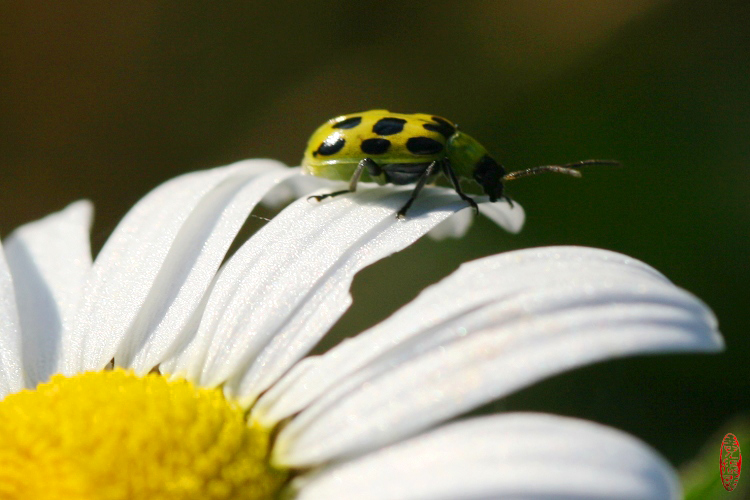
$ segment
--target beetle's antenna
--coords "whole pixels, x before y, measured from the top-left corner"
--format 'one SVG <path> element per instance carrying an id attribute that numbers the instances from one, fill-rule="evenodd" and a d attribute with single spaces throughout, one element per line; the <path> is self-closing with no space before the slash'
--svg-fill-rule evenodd
<path id="1" fill-rule="evenodd" d="M 508 181 L 524 177 L 536 175 L 547 172 L 555 172 L 570 175 L 574 177 L 581 177 L 582 173 L 575 169 L 585 166 L 596 165 L 606 165 L 617 166 L 621 164 L 613 160 L 585 160 L 563 165 L 551 165 L 535 167 L 508 173 L 501 180 Z"/>

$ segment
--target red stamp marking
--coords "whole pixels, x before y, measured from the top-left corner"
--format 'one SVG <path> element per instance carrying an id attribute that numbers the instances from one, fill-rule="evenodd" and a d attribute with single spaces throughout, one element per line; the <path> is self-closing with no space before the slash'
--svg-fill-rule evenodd
<path id="1" fill-rule="evenodd" d="M 742 457 L 739 442 L 736 436 L 731 433 L 727 433 L 723 438 L 720 449 L 720 477 L 722 484 L 727 491 L 731 491 L 735 489 L 740 476 L 742 464 Z"/>

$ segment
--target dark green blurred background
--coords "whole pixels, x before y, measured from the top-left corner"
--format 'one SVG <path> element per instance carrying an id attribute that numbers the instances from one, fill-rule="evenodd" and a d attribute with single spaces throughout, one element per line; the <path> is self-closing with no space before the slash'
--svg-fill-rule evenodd
<path id="1" fill-rule="evenodd" d="M 380 107 L 402 112 L 428 112 L 449 117 L 500 157 L 509 169 L 590 158 L 615 158 L 626 164 L 623 168 L 593 167 L 580 180 L 548 175 L 511 184 L 508 191 L 527 211 L 526 228 L 513 237 L 481 219 L 465 239 L 438 243 L 426 240 L 360 274 L 354 285 L 355 304 L 335 329 L 334 336 L 351 335 L 380 319 L 467 260 L 512 249 L 555 244 L 577 244 L 612 249 L 642 259 L 706 301 L 717 312 L 728 351 L 719 356 L 677 355 L 609 361 L 548 380 L 486 409 L 539 410 L 584 417 L 618 427 L 645 439 L 678 465 L 695 454 L 705 440 L 731 416 L 750 409 L 748 309 L 750 270 L 750 3 L 651 0 L 623 1 L 402 2 L 292 1 L 256 2 L 115 2 L 60 3 L 4 2 L 0 5 L 0 235 L 79 198 L 91 198 L 98 208 L 93 240 L 97 249 L 130 205 L 159 182 L 183 172 L 252 157 L 273 157 L 297 165 L 309 132 L 333 115 Z"/>

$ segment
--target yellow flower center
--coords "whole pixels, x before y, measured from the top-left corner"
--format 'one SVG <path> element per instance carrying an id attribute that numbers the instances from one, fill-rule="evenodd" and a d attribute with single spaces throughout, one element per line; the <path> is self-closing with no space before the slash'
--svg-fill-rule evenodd
<path id="1" fill-rule="evenodd" d="M 0 499 L 71 499 L 75 500 L 168 499 L 274 499 L 288 474 L 268 465 L 269 430 L 247 425 L 243 410 L 235 403 L 226 400 L 220 390 L 197 388 L 185 380 L 170 381 L 158 374 L 139 377 L 120 369 L 110 371 L 90 372 L 71 377 L 58 375 L 35 390 L 26 390 L 10 395 L 0 403 Z"/>

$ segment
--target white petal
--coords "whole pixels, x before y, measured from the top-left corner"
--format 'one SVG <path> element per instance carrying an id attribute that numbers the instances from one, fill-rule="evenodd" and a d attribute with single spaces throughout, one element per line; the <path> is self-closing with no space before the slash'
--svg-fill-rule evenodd
<path id="1" fill-rule="evenodd" d="M 518 203 L 514 201 L 512 206 L 505 200 L 493 203 L 483 203 L 479 205 L 479 211 L 484 215 L 501 227 L 511 233 L 515 234 L 521 231 L 525 221 L 525 213 L 522 206 Z"/>
<path id="2" fill-rule="evenodd" d="M 268 426 L 300 411 L 331 388 L 338 385 L 352 374 L 382 357 L 398 353 L 407 342 L 425 343 L 425 351 L 441 342 L 471 333 L 463 324 L 459 330 L 448 328 L 441 336 L 435 333 L 434 325 L 441 325 L 455 316 L 460 320 L 464 319 L 460 312 L 489 304 L 498 303 L 524 293 L 533 293 L 557 282 L 566 283 L 570 275 L 576 275 L 580 267 L 603 266 L 616 273 L 630 272 L 651 274 L 653 279 L 669 282 L 655 270 L 638 261 L 619 254 L 599 250 L 573 247 L 549 247 L 510 252 L 464 264 L 459 270 L 437 284 L 424 290 L 415 300 L 382 323 L 330 350 L 322 359 L 317 368 L 306 376 L 300 387 L 292 386 L 289 393 L 271 408 L 262 397 L 255 409 L 256 416 Z"/>
<path id="3" fill-rule="evenodd" d="M 2 245 L 0 245 L 0 401 L 8 394 L 21 390 L 25 384 L 25 374 L 23 369 L 21 347 L 21 331 L 12 278 L 6 260 Z"/>
<path id="4" fill-rule="evenodd" d="M 225 390 L 247 405 L 273 383 L 311 348 L 351 304 L 349 288 L 356 271 L 407 246 L 464 204 L 446 189 L 430 188 L 423 192 L 405 220 L 398 220 L 394 215 L 408 197 L 411 187 L 403 189 L 366 187 L 355 194 L 315 203 L 302 199 L 290 205 L 248 241 L 231 259 L 222 271 L 212 292 L 197 336 L 176 365 L 175 373 L 191 378 L 200 376 L 201 386 L 214 386 L 224 383 Z"/>
<path id="5" fill-rule="evenodd" d="M 248 212 L 263 193 L 257 193 L 249 184 L 255 178 L 269 172 L 277 172 L 280 178 L 293 173 L 278 162 L 267 160 L 249 160 L 224 167 L 186 174 L 162 184 L 135 205 L 116 228 L 94 263 L 77 319 L 76 336 L 64 349 L 64 372 L 69 373 L 90 369 L 102 369 L 114 356 L 119 365 L 128 365 L 148 341 L 154 348 L 137 361 L 141 370 L 168 350 L 198 307 L 227 249 Z"/>
<path id="6" fill-rule="evenodd" d="M 296 176 L 297 172 L 288 168 L 279 169 L 273 168 L 268 172 L 251 178 L 230 200 L 226 200 L 226 206 L 216 220 L 211 220 L 204 216 L 200 218 L 198 224 L 210 224 L 212 233 L 200 248 L 201 255 L 197 258 L 177 297 L 169 305 L 169 309 L 150 335 L 141 342 L 142 346 L 130 364 L 138 373 L 146 373 L 188 342 L 187 335 L 193 334 L 197 328 L 202 307 L 198 306 L 199 302 L 204 306 L 207 300 L 205 295 L 228 249 L 250 212 L 270 189 L 285 179 Z M 193 229 L 189 232 L 182 231 L 188 235 L 181 241 L 176 239 L 174 247 L 178 247 L 199 232 Z M 168 283 L 173 284 L 176 279 L 172 278 Z M 197 219 L 194 213 L 190 219 Z"/>
<path id="7" fill-rule="evenodd" d="M 402 438 L 554 374 L 603 359 L 647 352 L 716 351 L 723 346 L 712 312 L 695 297 L 669 283 L 662 275 L 636 260 L 608 251 L 571 247 L 554 247 L 511 252 L 467 263 L 447 279 L 425 290 L 418 298 L 378 326 L 326 353 L 320 360 L 289 387 L 288 393 L 266 407 L 260 400 L 254 418 L 270 423 L 295 413 L 315 401 L 280 432 L 274 452 L 278 461 L 294 466 L 307 465 L 371 449 Z"/>
<path id="8" fill-rule="evenodd" d="M 345 463 L 331 466 L 309 476 L 297 479 L 293 485 L 299 500 L 331 500 L 356 498 L 360 500 L 408 500 L 413 499 L 450 500 L 501 498 L 528 499 L 583 499 L 664 500 L 681 498 L 680 486 L 672 468 L 648 446 L 622 432 L 586 421 L 549 415 L 519 413 L 460 421 Z"/>
<path id="9" fill-rule="evenodd" d="M 271 404 L 275 402 L 277 398 L 283 396 L 291 385 L 295 384 L 300 377 L 319 362 L 319 356 L 308 356 L 295 363 L 287 373 L 276 383 L 269 388 L 263 395 L 263 399 Z"/>
<path id="10" fill-rule="evenodd" d="M 327 189 L 335 185 L 336 189 L 331 190 L 345 189 L 346 184 L 306 174 L 291 177 L 268 192 L 262 200 L 262 204 L 271 208 L 278 208 L 287 203 L 321 189 Z"/>
<path id="11" fill-rule="evenodd" d="M 53 373 L 57 372 L 63 335 L 69 335 L 86 278 L 91 266 L 91 254 L 89 238 L 93 207 L 89 201 L 79 201 L 56 213 L 18 228 L 8 238 L 5 243 L 6 256 L 13 278 L 22 331 L 22 351 L 23 361 L 29 384 L 33 387 L 49 378 Z"/>
<path id="12" fill-rule="evenodd" d="M 474 215 L 472 207 L 468 207 L 459 211 L 439 224 L 428 233 L 429 237 L 435 240 L 440 241 L 447 238 L 460 238 L 464 236 L 472 224 Z"/>
<path id="13" fill-rule="evenodd" d="M 508 201 L 488 202 L 486 196 L 474 197 L 479 204 L 479 211 L 502 228 L 514 234 L 519 233 L 525 223 L 525 213 L 521 205 L 514 201 L 512 207 Z M 449 238 L 460 238 L 464 236 L 473 222 L 473 211 L 465 209 L 444 221 L 427 234 L 433 239 L 438 240 Z"/>

